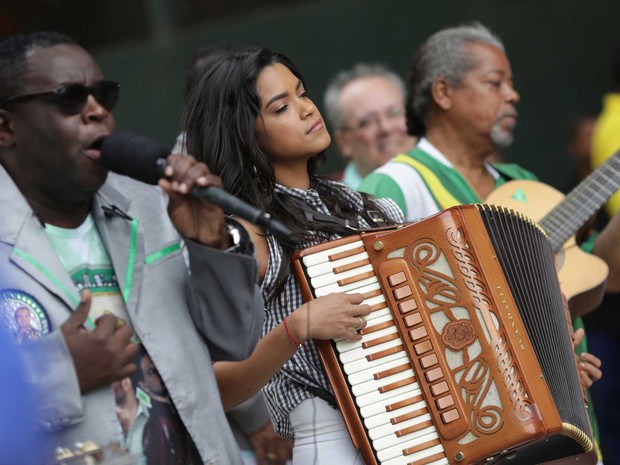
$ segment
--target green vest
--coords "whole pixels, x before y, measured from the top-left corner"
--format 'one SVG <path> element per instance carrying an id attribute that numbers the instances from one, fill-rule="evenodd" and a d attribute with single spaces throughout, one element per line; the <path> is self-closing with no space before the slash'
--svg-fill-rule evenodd
<path id="1" fill-rule="evenodd" d="M 417 147 L 407 154 L 399 154 L 393 160 L 410 166 L 418 172 L 425 183 L 428 190 L 434 198 L 438 208 L 442 210 L 457 205 L 483 202 L 458 171 L 445 165 Z M 516 164 L 497 163 L 492 166 L 502 175 L 495 182 L 495 188 L 511 180 L 522 179 L 537 180 L 535 175 Z"/>

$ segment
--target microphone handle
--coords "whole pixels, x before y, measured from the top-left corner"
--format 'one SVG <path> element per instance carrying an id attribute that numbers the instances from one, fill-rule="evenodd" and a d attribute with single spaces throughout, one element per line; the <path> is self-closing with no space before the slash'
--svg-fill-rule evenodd
<path id="1" fill-rule="evenodd" d="M 230 194 L 222 189 L 215 187 L 206 187 L 194 186 L 191 190 L 191 195 L 204 199 L 218 206 L 228 214 L 236 215 L 268 230 L 279 239 L 290 243 L 292 234 L 290 230 L 282 223 L 274 219 L 267 213 L 260 210 Z M 165 158 L 158 158 L 156 161 L 156 170 L 158 178 L 165 177 L 164 173 L 167 162 Z"/>
<path id="2" fill-rule="evenodd" d="M 267 213 L 260 210 L 217 187 L 206 187 L 194 186 L 191 190 L 191 195 L 208 201 L 222 208 L 226 213 L 236 215 L 264 228 L 268 230 L 281 240 L 287 241 L 291 241 L 291 231 L 282 223 L 274 219 Z"/>

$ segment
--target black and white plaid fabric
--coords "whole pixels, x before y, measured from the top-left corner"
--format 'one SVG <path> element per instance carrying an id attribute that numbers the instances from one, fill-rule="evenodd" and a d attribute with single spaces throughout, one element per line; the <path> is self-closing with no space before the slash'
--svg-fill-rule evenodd
<path id="1" fill-rule="evenodd" d="M 310 339 L 297 352 L 267 384 L 263 389 L 276 432 L 285 437 L 293 439 L 293 432 L 289 423 L 289 412 L 304 400 L 314 396 L 302 386 L 310 386 L 331 391 L 328 381 L 324 373 L 316 347 Z M 262 334 L 266 334 L 282 322 L 285 317 L 303 304 L 301 292 L 293 274 L 291 273 L 281 296 L 270 303 L 266 309 L 265 323 Z M 281 267 L 290 265 L 282 263 L 282 248 L 273 235 L 268 235 L 269 251 L 269 262 L 262 288 L 264 297 L 266 302 Z M 276 185 L 276 192 L 294 197 L 302 201 L 311 209 L 320 213 L 331 214 L 319 196 L 318 192 L 313 189 L 303 190 Z M 328 191 L 347 199 L 354 208 L 360 212 L 358 216 L 359 224 L 366 228 L 371 227 L 362 216 L 363 201 L 359 193 L 336 181 L 322 180 L 326 185 Z M 397 224 L 404 221 L 403 213 L 391 199 L 376 199 L 376 206 Z M 299 246 L 303 248 L 322 242 L 318 240 Z M 330 240 L 339 238 L 334 235 Z"/>

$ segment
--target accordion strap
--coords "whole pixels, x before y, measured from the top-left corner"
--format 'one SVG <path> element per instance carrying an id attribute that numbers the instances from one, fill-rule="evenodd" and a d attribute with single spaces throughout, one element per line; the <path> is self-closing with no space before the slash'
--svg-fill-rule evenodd
<path id="1" fill-rule="evenodd" d="M 312 221 L 317 221 L 337 224 L 343 227 L 357 232 L 368 228 L 361 228 L 358 221 L 354 219 L 345 219 L 335 216 L 314 211 L 304 206 L 301 207 L 305 214 L 307 220 Z M 361 213 L 362 217 L 367 221 L 371 228 L 378 227 L 385 227 L 387 224 L 382 214 L 376 210 L 363 210 Z"/>
<path id="2" fill-rule="evenodd" d="M 334 410 L 339 410 L 335 396 L 332 393 L 325 389 L 300 383 L 300 382 L 293 380 L 293 382 L 306 391 L 323 400 L 329 404 Z"/>

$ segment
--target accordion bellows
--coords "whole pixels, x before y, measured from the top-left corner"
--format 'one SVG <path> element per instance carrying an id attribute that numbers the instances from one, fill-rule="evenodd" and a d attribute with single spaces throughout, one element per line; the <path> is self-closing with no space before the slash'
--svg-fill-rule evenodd
<path id="1" fill-rule="evenodd" d="M 566 460 L 583 464 L 596 463 L 596 455 L 556 271 L 550 244 L 542 228 L 522 215 L 500 207 L 481 204 L 453 207 L 421 221 L 391 228 L 371 230 L 297 251 L 293 264 L 305 301 L 334 292 L 362 293 L 372 310 L 361 341 L 314 341 L 355 446 L 359 447 L 367 465 L 432 464 L 492 464 L 528 465 Z"/>

